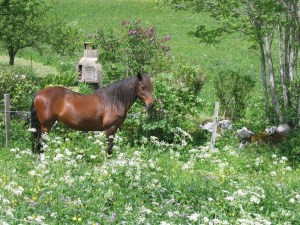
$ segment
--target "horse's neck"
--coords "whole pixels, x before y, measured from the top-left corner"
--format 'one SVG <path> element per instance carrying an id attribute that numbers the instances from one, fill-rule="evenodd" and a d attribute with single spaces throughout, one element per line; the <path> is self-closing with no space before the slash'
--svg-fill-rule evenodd
<path id="1" fill-rule="evenodd" d="M 117 107 L 118 108 L 119 108 L 123 107 L 124 113 L 127 113 L 128 111 L 132 106 L 136 100 L 137 98 L 135 93 L 134 94 L 132 93 L 128 94 L 128 91 L 123 90 L 125 91 L 121 92 L 117 92 L 119 93 L 114 97 L 116 97 L 114 103 Z M 133 91 L 135 92 L 135 90 Z"/>
<path id="2" fill-rule="evenodd" d="M 126 114 L 131 107 L 133 105 L 137 98 L 136 96 L 135 89 L 121 87 L 117 88 L 117 87 L 113 89 L 105 88 L 99 91 L 98 90 L 98 95 L 107 99 L 107 103 L 112 105 L 111 106 L 111 107 L 116 109 L 117 111 L 122 112 Z"/>

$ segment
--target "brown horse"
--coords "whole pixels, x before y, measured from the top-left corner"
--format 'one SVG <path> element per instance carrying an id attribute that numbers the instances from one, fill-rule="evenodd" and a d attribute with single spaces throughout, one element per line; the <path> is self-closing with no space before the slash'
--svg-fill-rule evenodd
<path id="1" fill-rule="evenodd" d="M 40 157 L 44 157 L 42 148 L 41 135 L 44 133 L 49 133 L 52 127 L 56 121 L 60 121 L 72 129 L 83 131 L 105 131 L 108 142 L 107 154 L 112 155 L 113 137 L 117 130 L 123 123 L 126 118 L 129 109 L 138 98 L 144 102 L 147 110 L 153 105 L 153 88 L 150 77 L 140 73 L 136 76 L 118 81 L 106 87 L 98 89 L 95 93 L 88 95 L 83 95 L 61 87 L 48 87 L 39 91 L 34 97 L 32 102 L 31 119 L 31 127 L 36 130 L 33 135 L 32 149 L 33 153 L 39 153 Z"/>

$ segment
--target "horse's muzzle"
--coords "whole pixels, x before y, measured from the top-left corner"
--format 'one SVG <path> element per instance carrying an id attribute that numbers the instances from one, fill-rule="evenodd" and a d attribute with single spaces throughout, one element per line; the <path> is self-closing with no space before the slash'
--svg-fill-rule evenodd
<path id="1" fill-rule="evenodd" d="M 153 103 L 149 103 L 151 104 L 146 104 L 145 107 L 146 110 L 148 111 L 152 109 L 153 109 L 154 105 Z"/>

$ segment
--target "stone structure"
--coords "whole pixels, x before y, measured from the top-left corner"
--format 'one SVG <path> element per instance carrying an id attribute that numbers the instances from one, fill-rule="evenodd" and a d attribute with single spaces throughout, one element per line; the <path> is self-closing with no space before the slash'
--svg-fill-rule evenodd
<path id="1" fill-rule="evenodd" d="M 103 73 L 102 72 L 102 68 L 99 62 L 98 61 L 98 49 L 94 49 L 96 48 L 89 46 L 92 44 L 89 42 L 85 42 L 84 45 L 84 53 L 77 66 L 77 70 L 79 74 L 78 78 L 80 82 L 82 82 L 94 84 L 98 84 L 102 82 Z"/>

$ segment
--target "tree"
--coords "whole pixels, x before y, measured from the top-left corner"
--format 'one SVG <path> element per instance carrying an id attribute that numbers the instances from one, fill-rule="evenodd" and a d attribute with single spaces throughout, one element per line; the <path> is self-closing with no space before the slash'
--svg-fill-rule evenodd
<path id="1" fill-rule="evenodd" d="M 201 42 L 212 44 L 218 44 L 221 40 L 224 34 L 229 34 L 238 32 L 252 42 L 254 48 L 259 50 L 261 69 L 261 76 L 265 106 L 266 118 L 270 120 L 270 111 L 272 110 L 275 114 L 274 121 L 285 122 L 290 120 L 289 116 L 292 112 L 293 116 L 297 115 L 296 109 L 298 109 L 298 118 L 300 124 L 300 97 L 298 81 L 297 70 L 299 65 L 298 58 L 300 42 L 300 4 L 299 0 L 234 0 L 227 1 L 221 0 L 169 0 L 168 2 L 177 8 L 193 9 L 197 12 L 208 11 L 219 23 L 220 27 L 216 29 L 209 29 L 203 25 L 198 27 L 192 34 L 200 39 Z M 281 80 L 281 86 L 277 88 L 275 80 Z M 273 62 L 277 56 L 279 65 Z M 279 46 L 273 46 L 278 41 Z M 281 96 L 277 93 L 281 90 Z M 279 72 L 274 68 L 279 68 Z"/>
<path id="2" fill-rule="evenodd" d="M 69 54 L 73 52 L 78 38 L 78 33 L 73 27 L 67 26 L 66 22 L 56 15 L 50 14 L 53 2 L 44 0 L 4 0 L 0 1 L 0 46 L 8 50 L 9 60 L 9 64 L 13 66 L 15 57 L 19 50 L 29 47 L 32 47 L 41 51 L 44 44 L 48 44 L 53 47 L 53 50 L 61 54 Z"/>

